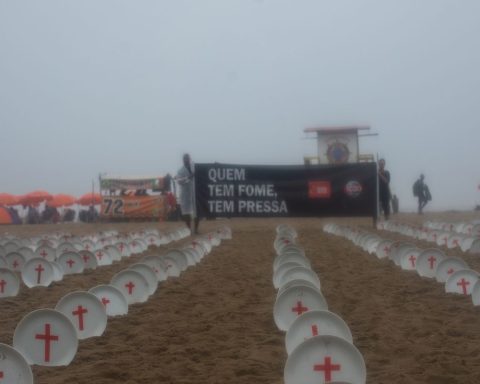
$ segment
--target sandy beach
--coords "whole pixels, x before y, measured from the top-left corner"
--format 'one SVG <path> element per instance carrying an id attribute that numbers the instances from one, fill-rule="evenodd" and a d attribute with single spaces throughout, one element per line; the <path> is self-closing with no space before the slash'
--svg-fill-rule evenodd
<path id="1" fill-rule="evenodd" d="M 35 382 L 39 384 L 82 383 L 110 384 L 115 383 L 234 383 L 283 383 L 283 369 L 286 359 L 283 333 L 277 330 L 272 315 L 276 292 L 272 284 L 273 246 L 276 225 L 284 222 L 295 228 L 299 235 L 298 242 L 304 249 L 322 283 L 322 291 L 329 304 L 329 309 L 342 317 L 351 329 L 355 344 L 364 357 L 367 368 L 367 382 L 371 384 L 402 383 L 432 384 L 453 383 L 472 384 L 480 382 L 480 309 L 473 306 L 469 297 L 445 293 L 442 285 L 411 272 L 403 271 L 387 260 L 380 260 L 343 239 L 323 232 L 322 228 L 327 219 L 241 219 L 202 222 L 203 234 L 225 224 L 232 228 L 233 239 L 224 241 L 197 265 L 188 269 L 180 277 L 163 282 L 146 303 L 130 306 L 128 315 L 109 319 L 105 334 L 101 337 L 80 341 L 76 357 L 69 366 L 50 368 L 33 366 Z M 53 307 L 64 294 L 108 282 L 115 273 L 148 254 L 161 254 L 187 241 L 165 247 L 152 247 L 144 253 L 80 275 L 69 276 L 47 288 L 28 289 L 23 285 L 17 297 L 1 300 L 0 341 L 11 345 L 16 324 L 32 310 Z M 80 234 L 111 228 L 126 232 L 152 226 L 166 231 L 180 224 L 99 224 L 93 225 L 0 227 L 0 233 L 7 232 L 27 236 L 59 230 Z M 375 232 L 369 219 L 334 219 L 338 223 L 352 225 Z M 450 250 L 446 253 L 464 258 L 472 269 L 480 270 L 480 258 Z M 378 232 L 382 237 L 414 242 L 425 249 L 431 245 L 388 232 Z M 396 219 L 402 222 L 417 222 L 428 218 L 402 214 Z M 446 215 L 453 220 L 467 217 L 461 214 Z"/>

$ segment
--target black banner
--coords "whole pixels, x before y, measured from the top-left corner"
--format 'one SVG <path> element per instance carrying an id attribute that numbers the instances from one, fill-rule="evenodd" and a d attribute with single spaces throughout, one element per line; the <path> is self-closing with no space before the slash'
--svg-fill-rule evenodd
<path id="1" fill-rule="evenodd" d="M 365 216 L 376 217 L 377 207 L 377 172 L 375 163 L 365 163 L 338 165 L 261 166 L 253 165 L 238 165 L 214 163 L 215 164 L 195 164 L 195 179 L 197 214 L 200 217 L 314 217 Z"/>

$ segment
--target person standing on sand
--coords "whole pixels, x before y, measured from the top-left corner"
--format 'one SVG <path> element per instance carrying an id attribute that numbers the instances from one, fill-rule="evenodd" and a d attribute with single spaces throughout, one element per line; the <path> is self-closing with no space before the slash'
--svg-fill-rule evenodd
<path id="1" fill-rule="evenodd" d="M 385 168 L 385 161 L 383 158 L 378 161 L 378 171 L 379 193 L 379 198 L 381 207 L 384 213 L 385 220 L 389 220 L 390 210 L 390 201 L 391 197 L 390 188 L 390 173 Z"/>
<path id="2" fill-rule="evenodd" d="M 394 193 L 391 200 L 392 210 L 393 214 L 398 214 L 399 210 L 399 200 L 398 198 Z"/>
<path id="3" fill-rule="evenodd" d="M 413 188 L 413 192 L 414 196 L 418 198 L 418 214 L 423 214 L 423 209 L 430 200 L 432 199 L 431 194 L 428 187 L 424 182 L 425 176 L 421 174 L 419 179 L 414 183 Z"/>
<path id="4" fill-rule="evenodd" d="M 192 162 L 189 154 L 183 154 L 183 165 L 178 172 L 175 178 L 180 187 L 180 198 L 179 200 L 182 217 L 188 228 L 191 230 L 192 217 L 194 217 L 194 233 L 198 235 L 199 218 L 195 216 L 195 205 L 194 200 L 195 196 L 194 191 L 195 187 L 194 178 L 194 171 Z"/>

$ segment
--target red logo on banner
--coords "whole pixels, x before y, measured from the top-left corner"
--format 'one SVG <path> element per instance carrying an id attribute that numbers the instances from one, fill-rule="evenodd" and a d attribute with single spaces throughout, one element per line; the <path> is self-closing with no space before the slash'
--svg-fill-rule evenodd
<path id="1" fill-rule="evenodd" d="M 309 181 L 309 198 L 312 199 L 323 198 L 327 198 L 327 199 L 331 197 L 331 183 L 328 181 Z"/>

